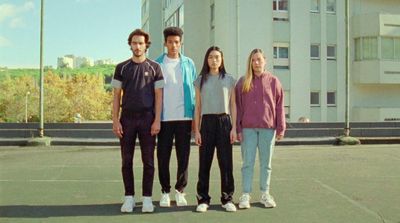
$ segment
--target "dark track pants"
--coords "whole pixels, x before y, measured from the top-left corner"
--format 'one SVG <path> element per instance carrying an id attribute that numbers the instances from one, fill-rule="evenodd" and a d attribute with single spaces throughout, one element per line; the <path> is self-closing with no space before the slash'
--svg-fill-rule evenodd
<path id="1" fill-rule="evenodd" d="M 140 145 L 142 162 L 143 164 L 142 193 L 143 196 L 152 196 L 152 192 L 154 175 L 154 158 L 155 140 L 155 136 L 151 136 L 151 126 L 154 120 L 154 116 L 152 112 L 134 113 L 123 112 L 120 120 L 123 130 L 123 136 L 120 140 L 122 163 L 122 173 L 125 191 L 125 195 L 135 195 L 133 167 L 133 161 L 136 137 L 138 136 Z"/>
<path id="2" fill-rule="evenodd" d="M 232 201 L 232 196 L 234 192 L 234 188 L 232 146 L 230 142 L 230 132 L 232 127 L 229 115 L 203 115 L 202 118 L 200 134 L 201 133 L 202 144 L 200 147 L 199 168 L 197 188 L 197 199 L 199 204 L 204 203 L 209 204 L 211 199 L 209 195 L 209 185 L 210 171 L 215 149 L 217 150 L 217 157 L 220 170 L 221 182 L 221 200 L 222 204 L 226 204 L 227 202 Z"/>
<path id="3" fill-rule="evenodd" d="M 159 178 L 161 186 L 162 193 L 169 193 L 171 188 L 170 183 L 170 175 L 169 166 L 170 160 L 173 144 L 175 138 L 175 146 L 177 162 L 177 181 L 174 188 L 182 193 L 187 184 L 188 176 L 188 169 L 190 150 L 191 131 L 192 125 L 192 120 L 186 121 L 169 121 L 161 122 L 161 129 L 158 135 L 157 150 L 158 170 Z"/>

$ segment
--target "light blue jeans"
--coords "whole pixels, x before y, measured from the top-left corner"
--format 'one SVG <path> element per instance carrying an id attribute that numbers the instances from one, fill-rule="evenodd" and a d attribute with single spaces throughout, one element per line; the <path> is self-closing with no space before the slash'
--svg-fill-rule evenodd
<path id="1" fill-rule="evenodd" d="M 242 140 L 241 147 L 242 159 L 243 163 L 241 171 L 242 171 L 242 187 L 243 193 L 250 193 L 252 190 L 252 184 L 254 168 L 255 161 L 257 149 L 258 148 L 259 152 L 260 174 L 260 190 L 263 192 L 269 193 L 270 182 L 271 176 L 271 162 L 274 148 L 275 140 L 275 129 L 259 128 L 244 128 L 242 132 Z"/>

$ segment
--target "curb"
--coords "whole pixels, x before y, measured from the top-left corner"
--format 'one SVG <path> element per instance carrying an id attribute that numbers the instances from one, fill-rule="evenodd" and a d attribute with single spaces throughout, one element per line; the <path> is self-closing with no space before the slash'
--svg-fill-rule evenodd
<path id="1" fill-rule="evenodd" d="M 84 138 L 51 138 L 51 145 L 54 146 L 119 146 L 119 140 L 111 138 L 104 139 Z M 276 146 L 304 145 L 337 145 L 337 137 L 322 137 L 320 138 L 286 138 L 280 141 L 276 141 Z M 363 138 L 359 138 L 362 144 L 400 144 L 400 137 L 365 137 Z M 27 146 L 28 142 L 33 138 L 0 138 L 0 146 Z M 191 144 L 193 146 L 196 144 L 192 141 Z M 240 145 L 240 143 L 235 143 L 235 145 Z M 137 143 L 138 146 L 138 140 Z"/>

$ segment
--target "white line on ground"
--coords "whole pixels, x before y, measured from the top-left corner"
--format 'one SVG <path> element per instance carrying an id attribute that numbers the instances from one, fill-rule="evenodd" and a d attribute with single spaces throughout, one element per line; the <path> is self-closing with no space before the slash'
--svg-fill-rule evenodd
<path id="1" fill-rule="evenodd" d="M 326 189 L 332 192 L 333 192 L 341 197 L 355 206 L 363 210 L 369 214 L 379 219 L 379 220 L 383 220 L 383 222 L 392 222 L 391 220 L 385 219 L 377 213 L 374 211 L 368 208 L 356 201 L 347 196 L 339 191 L 328 185 L 324 183 L 317 179 L 313 178 L 313 182 L 314 181 L 319 184 Z"/>

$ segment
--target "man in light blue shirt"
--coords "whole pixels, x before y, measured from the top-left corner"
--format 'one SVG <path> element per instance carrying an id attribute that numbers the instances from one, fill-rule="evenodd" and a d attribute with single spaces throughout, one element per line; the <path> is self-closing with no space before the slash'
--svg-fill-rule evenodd
<path id="1" fill-rule="evenodd" d="M 178 27 L 169 27 L 164 30 L 164 45 L 168 52 L 163 54 L 155 60 L 161 65 L 165 83 L 163 90 L 163 102 L 161 120 L 161 129 L 158 138 L 157 153 L 159 178 L 162 190 L 162 195 L 160 201 L 160 207 L 170 207 L 170 198 L 169 194 L 171 189 L 170 180 L 169 164 L 174 140 L 175 138 L 175 147 L 178 167 L 177 168 L 177 181 L 175 185 L 175 197 L 177 206 L 186 206 L 187 202 L 185 198 L 184 190 L 187 184 L 188 176 L 188 167 L 190 151 L 190 145 L 192 126 L 192 121 L 194 113 L 195 91 L 193 83 L 197 76 L 195 66 L 192 60 L 180 53 L 183 31 Z"/>

